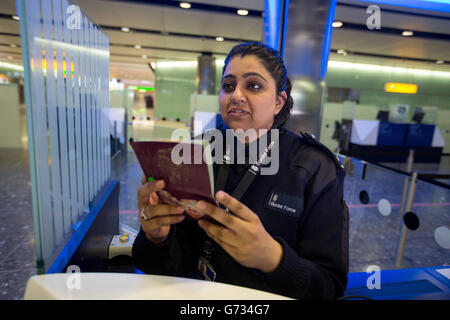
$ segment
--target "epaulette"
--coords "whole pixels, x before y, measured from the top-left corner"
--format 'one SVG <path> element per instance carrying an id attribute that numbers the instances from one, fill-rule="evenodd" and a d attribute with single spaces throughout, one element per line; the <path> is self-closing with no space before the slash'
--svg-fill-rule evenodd
<path id="1" fill-rule="evenodd" d="M 336 166 L 338 170 L 344 170 L 344 166 L 343 165 L 340 161 L 337 155 L 336 155 L 324 145 L 318 141 L 316 139 L 314 135 L 306 132 L 299 131 L 299 134 L 303 141 L 311 145 L 313 145 L 317 147 L 332 159 Z"/>

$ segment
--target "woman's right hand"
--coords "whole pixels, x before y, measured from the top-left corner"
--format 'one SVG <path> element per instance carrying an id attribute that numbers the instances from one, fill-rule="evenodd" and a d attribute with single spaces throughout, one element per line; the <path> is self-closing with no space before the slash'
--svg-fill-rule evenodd
<path id="1" fill-rule="evenodd" d="M 142 182 L 143 185 L 138 190 L 138 198 L 139 214 L 143 209 L 145 216 L 149 219 L 147 220 L 139 215 L 139 220 L 148 240 L 154 243 L 161 243 L 166 239 L 169 233 L 171 225 L 183 221 L 185 217 L 184 213 L 184 208 L 180 206 L 176 206 L 165 204 L 160 200 L 156 191 L 164 190 L 165 184 L 164 180 L 156 180 L 149 182 L 147 182 L 144 176 Z"/>

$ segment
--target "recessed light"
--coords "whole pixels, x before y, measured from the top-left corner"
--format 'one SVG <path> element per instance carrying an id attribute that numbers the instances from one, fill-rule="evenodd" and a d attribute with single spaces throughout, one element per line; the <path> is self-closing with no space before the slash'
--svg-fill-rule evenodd
<path id="1" fill-rule="evenodd" d="M 6 57 L 11 60 L 14 58 L 11 56 Z"/>
<path id="2" fill-rule="evenodd" d="M 343 22 L 339 21 L 335 21 L 332 23 L 332 27 L 337 28 L 339 28 L 343 26 Z"/>
<path id="3" fill-rule="evenodd" d="M 409 36 L 413 36 L 414 34 L 414 32 L 412 31 L 403 31 L 402 34 L 402 36 L 407 36 L 405 37 Z"/>
<path id="4" fill-rule="evenodd" d="M 348 55 L 347 51 L 346 51 L 343 49 L 338 49 L 337 52 L 337 54 L 341 55 L 346 56 Z"/>
<path id="5" fill-rule="evenodd" d="M 20 20 L 19 16 L 15 15 L 13 15 L 12 18 L 13 19 L 18 21 L 19 20 Z"/>
<path id="6" fill-rule="evenodd" d="M 191 4 L 186 2 L 182 2 L 178 5 L 182 8 L 187 9 L 191 8 Z"/>
<path id="7" fill-rule="evenodd" d="M 123 27 L 122 26 L 121 31 L 125 32 L 129 32 L 131 30 L 127 27 Z"/>
<path id="8" fill-rule="evenodd" d="M 244 16 L 247 15 L 248 15 L 248 10 L 243 9 L 239 9 L 238 11 L 237 9 L 237 14 L 240 15 Z"/>
<path id="9" fill-rule="evenodd" d="M 11 43 L 10 46 L 11 47 L 15 48 L 16 46 L 17 48 L 17 45 L 13 43 Z"/>
<path id="10" fill-rule="evenodd" d="M 136 49 L 140 49 L 143 48 L 139 45 L 135 45 L 134 48 Z"/>
<path id="11" fill-rule="evenodd" d="M 216 37 L 216 41 L 221 42 L 225 41 L 224 40 L 224 38 L 222 37 Z"/>
<path id="12" fill-rule="evenodd" d="M 443 64 L 446 62 L 443 60 L 437 60 L 436 63 L 439 64 Z"/>
<path id="13" fill-rule="evenodd" d="M 142 55 L 143 60 L 144 59 L 147 59 L 148 56 L 146 55 Z"/>

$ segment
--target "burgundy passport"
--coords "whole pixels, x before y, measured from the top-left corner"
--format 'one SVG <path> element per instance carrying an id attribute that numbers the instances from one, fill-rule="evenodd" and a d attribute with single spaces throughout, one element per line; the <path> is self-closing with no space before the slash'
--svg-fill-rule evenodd
<path id="1" fill-rule="evenodd" d="M 137 157 L 146 178 L 152 177 L 156 180 L 164 179 L 166 186 L 162 192 L 158 192 L 159 197 L 163 202 L 174 205 L 182 205 L 185 209 L 187 214 L 196 219 L 200 218 L 204 214 L 195 208 L 197 200 L 204 200 L 211 203 L 215 203 L 214 196 L 214 177 L 210 150 L 208 146 L 198 141 L 194 140 L 190 142 L 158 141 L 139 141 L 130 143 Z"/>

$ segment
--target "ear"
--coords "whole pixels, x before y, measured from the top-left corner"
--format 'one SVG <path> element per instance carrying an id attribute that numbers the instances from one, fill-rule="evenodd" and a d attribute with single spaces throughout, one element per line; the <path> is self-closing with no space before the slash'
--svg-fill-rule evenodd
<path id="1" fill-rule="evenodd" d="M 277 95 L 275 107 L 274 111 L 274 115 L 276 115 L 280 112 L 284 105 L 287 100 L 287 95 L 285 91 L 282 91 Z"/>

